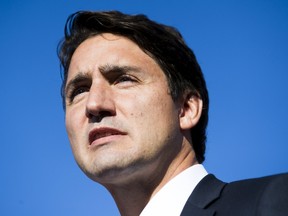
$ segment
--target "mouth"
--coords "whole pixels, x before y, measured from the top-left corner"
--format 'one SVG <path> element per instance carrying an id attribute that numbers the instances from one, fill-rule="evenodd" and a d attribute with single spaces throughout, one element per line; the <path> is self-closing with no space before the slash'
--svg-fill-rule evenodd
<path id="1" fill-rule="evenodd" d="M 99 145 L 112 141 L 118 137 L 124 135 L 126 135 L 127 134 L 117 129 L 113 128 L 106 127 L 102 127 L 100 128 L 96 128 L 90 131 L 89 136 L 89 145 Z"/>

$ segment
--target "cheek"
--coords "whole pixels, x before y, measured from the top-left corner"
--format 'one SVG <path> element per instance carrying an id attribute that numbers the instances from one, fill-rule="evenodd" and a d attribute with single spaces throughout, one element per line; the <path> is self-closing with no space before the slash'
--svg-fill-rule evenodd
<path id="1" fill-rule="evenodd" d="M 65 120 L 65 124 L 67 133 L 69 137 L 70 139 L 70 136 L 74 133 L 72 132 L 73 130 L 73 119 L 70 119 L 74 117 L 72 116 L 71 116 L 66 110 Z"/>
<path id="2" fill-rule="evenodd" d="M 84 149 L 80 147 L 83 146 L 84 140 L 86 140 L 82 138 L 80 134 L 82 134 L 81 128 L 79 120 L 76 115 L 69 115 L 69 112 L 66 116 L 65 125 L 66 123 L 66 129 L 72 151 L 75 159 L 79 165 L 82 164 L 84 151 L 83 152 Z"/>
<path id="3" fill-rule="evenodd" d="M 133 119 L 132 123 L 134 128 L 140 131 L 146 131 L 145 135 L 150 134 L 156 134 L 167 133 L 169 130 L 173 130 L 172 127 L 174 128 L 178 126 L 178 112 L 176 107 L 170 96 L 171 95 L 162 95 L 164 94 L 159 95 L 153 92 L 153 95 L 145 98 L 141 97 L 135 97 L 131 103 L 126 103 L 126 108 L 129 107 L 129 118 Z"/>
<path id="4" fill-rule="evenodd" d="M 66 111 L 65 123 L 66 127 L 67 134 L 70 141 L 72 148 L 74 148 L 74 146 L 77 141 L 77 139 L 80 139 L 76 136 L 79 134 L 79 130 L 81 129 L 79 118 L 76 114 L 77 112 L 74 115 L 72 112 Z"/>

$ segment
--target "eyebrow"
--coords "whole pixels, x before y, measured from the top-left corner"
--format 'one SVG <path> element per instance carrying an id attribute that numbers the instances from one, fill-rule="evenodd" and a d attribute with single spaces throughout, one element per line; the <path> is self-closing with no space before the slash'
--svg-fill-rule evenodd
<path id="1" fill-rule="evenodd" d="M 140 72 L 141 70 L 141 68 L 136 66 L 131 66 L 125 65 L 121 66 L 117 65 L 105 64 L 107 65 L 100 66 L 99 69 L 100 73 L 105 76 L 105 75 L 114 74 L 121 74 L 133 71 L 136 72 Z"/>
<path id="2" fill-rule="evenodd" d="M 136 66 L 132 66 L 124 65 L 122 66 L 109 64 L 105 64 L 105 65 L 99 67 L 99 70 L 101 74 L 105 77 L 107 77 L 114 76 L 118 74 L 122 74 L 133 71 L 138 73 L 139 72 L 141 71 L 141 68 Z M 90 79 L 91 79 L 91 75 L 88 73 L 82 72 L 80 72 L 66 84 L 65 91 L 65 95 L 67 95 L 70 89 L 74 89 L 77 85 L 79 83 L 84 82 Z"/>

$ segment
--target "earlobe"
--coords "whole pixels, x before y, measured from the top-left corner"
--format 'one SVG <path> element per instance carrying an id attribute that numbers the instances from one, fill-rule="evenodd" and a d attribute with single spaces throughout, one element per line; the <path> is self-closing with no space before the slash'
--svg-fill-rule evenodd
<path id="1" fill-rule="evenodd" d="M 200 118 L 201 117 L 203 104 L 202 99 L 194 95 L 189 95 L 183 102 L 179 117 L 180 124 L 180 128 L 183 130 L 191 129 L 193 127 L 197 124 Z"/>

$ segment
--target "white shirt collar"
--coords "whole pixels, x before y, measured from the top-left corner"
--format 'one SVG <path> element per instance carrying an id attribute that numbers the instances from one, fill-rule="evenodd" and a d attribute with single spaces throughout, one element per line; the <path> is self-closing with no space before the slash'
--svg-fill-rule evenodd
<path id="1" fill-rule="evenodd" d="M 160 189 L 160 191 L 156 193 L 148 203 L 139 216 L 157 216 L 161 215 L 170 216 L 179 216 L 183 210 L 184 206 L 190 195 L 198 183 L 208 174 L 203 165 L 199 164 L 190 167 L 183 171 L 168 182 L 164 187 Z"/>

